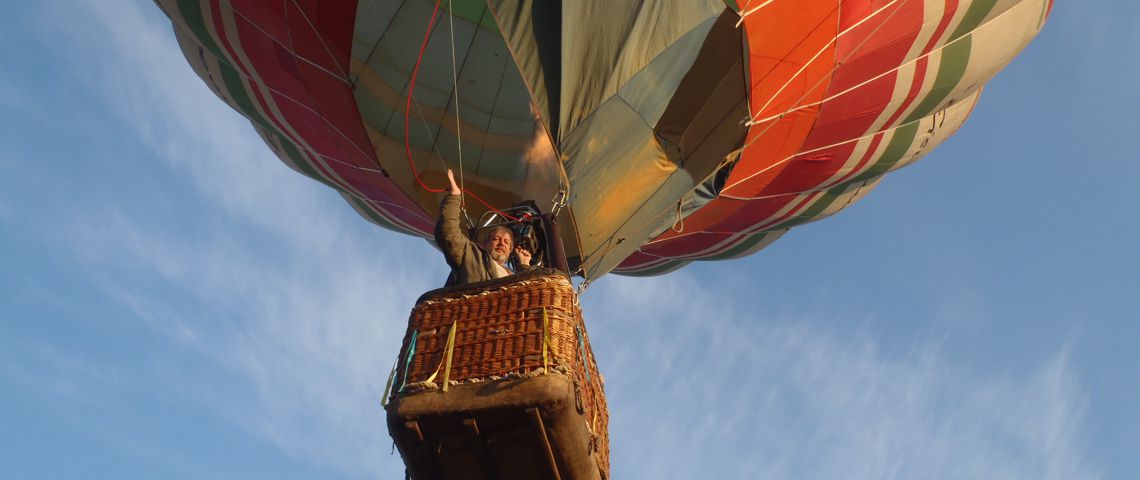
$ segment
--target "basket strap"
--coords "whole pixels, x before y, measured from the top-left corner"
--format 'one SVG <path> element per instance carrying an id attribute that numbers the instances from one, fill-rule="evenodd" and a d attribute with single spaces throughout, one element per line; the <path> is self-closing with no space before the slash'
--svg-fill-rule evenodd
<path id="1" fill-rule="evenodd" d="M 393 384 L 395 379 L 395 375 L 399 365 L 399 360 L 398 356 L 394 363 L 387 380 L 385 389 L 381 399 L 381 406 L 386 407 L 388 405 Z"/>
<path id="2" fill-rule="evenodd" d="M 403 392 L 403 391 L 407 384 L 408 374 L 412 360 L 415 354 L 418 340 L 418 328 L 413 333 L 410 343 L 410 346 L 405 358 L 405 366 L 403 374 L 401 378 L 401 384 L 397 392 Z"/>
<path id="3" fill-rule="evenodd" d="M 445 355 L 437 369 L 425 382 L 433 382 L 443 367 L 444 370 L 444 376 L 442 380 L 442 389 L 444 392 L 448 391 L 448 383 L 450 374 L 453 352 L 454 352 L 457 321 L 454 321 L 449 332 L 447 343 L 445 349 Z"/>
<path id="4" fill-rule="evenodd" d="M 448 386 L 455 344 L 457 321 L 455 321 L 450 329 L 447 346 L 446 359 L 446 364 L 444 372 L 444 376 L 442 385 L 442 389 L 444 392 L 448 391 Z"/>
<path id="5" fill-rule="evenodd" d="M 589 382 L 591 378 L 590 371 L 588 365 L 587 354 L 584 342 L 584 338 L 582 331 L 578 325 L 575 325 L 575 330 L 578 338 L 579 350 L 579 354 L 581 355 L 586 381 Z"/>

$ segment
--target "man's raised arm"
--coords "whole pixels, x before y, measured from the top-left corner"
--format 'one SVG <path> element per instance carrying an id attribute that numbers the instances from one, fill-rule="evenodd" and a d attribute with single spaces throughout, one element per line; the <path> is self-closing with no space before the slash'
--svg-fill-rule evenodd
<path id="1" fill-rule="evenodd" d="M 461 201 L 461 191 L 455 181 L 453 172 L 449 169 L 448 176 L 450 187 L 448 194 L 442 200 L 440 217 L 437 222 L 435 230 L 435 239 L 437 244 L 441 249 L 449 266 L 454 268 L 460 266 L 469 248 L 470 241 L 461 230 L 459 220 Z"/>

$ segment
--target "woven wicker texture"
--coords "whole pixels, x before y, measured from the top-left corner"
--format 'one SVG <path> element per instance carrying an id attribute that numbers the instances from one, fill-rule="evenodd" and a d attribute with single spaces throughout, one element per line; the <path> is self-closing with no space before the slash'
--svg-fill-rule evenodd
<path id="1" fill-rule="evenodd" d="M 609 477 L 608 416 L 602 382 L 591 349 L 574 289 L 568 278 L 563 275 L 554 274 L 483 289 L 459 291 L 422 298 L 412 312 L 397 369 L 395 397 L 410 394 L 417 388 L 442 386 L 444 382 L 492 381 L 508 375 L 564 374 L 573 377 L 580 399 L 580 410 L 594 435 L 593 447 L 603 478 Z M 446 368 L 449 338 L 453 325 L 455 332 L 449 373 Z"/>

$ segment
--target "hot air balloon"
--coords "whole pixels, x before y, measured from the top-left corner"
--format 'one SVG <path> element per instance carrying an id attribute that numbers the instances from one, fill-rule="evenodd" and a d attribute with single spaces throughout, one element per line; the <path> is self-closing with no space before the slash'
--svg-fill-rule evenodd
<path id="1" fill-rule="evenodd" d="M 469 216 L 511 215 L 504 209 L 528 200 L 556 226 L 566 272 L 588 281 L 608 273 L 643 276 L 671 272 L 692 261 L 740 258 L 764 248 L 795 226 L 832 215 L 867 194 L 888 173 L 918 160 L 954 133 L 968 117 L 986 83 L 1041 31 L 1053 0 L 572 0 L 345 0 L 339 1 L 159 0 L 190 66 L 219 97 L 248 119 L 278 157 L 291 168 L 333 188 L 367 220 L 390 230 L 431 239 L 448 168 L 461 176 Z"/>

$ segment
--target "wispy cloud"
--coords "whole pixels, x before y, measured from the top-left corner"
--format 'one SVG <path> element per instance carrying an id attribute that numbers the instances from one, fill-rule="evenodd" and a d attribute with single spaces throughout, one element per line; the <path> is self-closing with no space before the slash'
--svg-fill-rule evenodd
<path id="1" fill-rule="evenodd" d="M 14 109 L 23 110 L 26 105 L 26 101 L 24 93 L 14 87 L 4 76 L 0 76 L 0 107 L 7 109 Z"/>
<path id="2" fill-rule="evenodd" d="M 8 201 L 2 196 L 0 196 L 0 224 L 11 224 L 14 218 L 14 214 L 11 209 L 8 205 Z"/>
<path id="3" fill-rule="evenodd" d="M 121 204 L 96 205 L 66 225 L 84 266 L 101 272 L 103 291 L 145 323 L 146 327 L 225 377 L 213 380 L 235 387 L 221 390 L 175 365 L 161 366 L 166 389 L 211 407 L 211 412 L 307 463 L 354 475 L 396 479 L 403 473 L 397 458 L 376 455 L 389 444 L 378 401 L 413 298 L 442 279 L 442 260 L 421 242 L 386 232 L 363 233 L 362 222 L 333 193 L 277 164 L 245 121 L 216 99 L 186 66 L 165 25 L 131 1 L 89 2 L 83 5 L 96 23 L 78 31 L 84 41 L 107 43 L 109 67 L 98 80 L 120 114 L 170 171 L 187 180 L 203 203 L 220 217 L 188 233 L 125 214 Z M 763 299 L 734 297 L 724 292 L 733 278 L 699 279 L 685 271 L 658 279 L 607 278 L 594 285 L 587 298 L 587 317 L 609 389 L 616 478 L 1092 478 L 1098 474 L 1082 457 L 1081 427 L 1087 401 L 1063 351 L 1030 372 L 979 372 L 960 365 L 932 339 L 899 352 L 885 350 L 873 334 L 854 326 L 871 320 L 828 310 L 805 311 L 764 305 Z"/>
<path id="4" fill-rule="evenodd" d="M 596 330 L 604 329 L 604 336 L 595 335 L 602 361 L 614 415 L 615 475 L 645 478 L 1014 478 L 1037 479 L 1097 478 L 1099 472 L 1086 463 L 1081 428 L 1088 401 L 1063 352 L 1031 372 L 977 372 L 957 362 L 935 340 L 921 341 L 902 352 L 886 352 L 875 337 L 859 326 L 866 320 L 832 312 L 779 311 L 779 307 L 764 307 L 764 299 L 734 297 L 718 290 L 732 288 L 723 280 L 701 282 L 682 272 L 659 279 L 611 279 L 586 308 Z"/>
<path id="5" fill-rule="evenodd" d="M 93 266 L 109 269 L 103 288 L 107 295 L 131 309 L 154 334 L 168 339 L 231 378 L 205 379 L 240 386 L 228 392 L 173 368 L 166 376 L 169 388 L 212 407 L 217 415 L 270 442 L 301 461 L 354 474 L 373 474 L 395 466 L 395 460 L 375 456 L 388 443 L 379 397 L 403 333 L 403 325 L 413 298 L 431 286 L 429 274 L 402 263 L 399 255 L 382 255 L 351 237 L 337 238 L 337 248 L 285 252 L 285 260 L 259 251 L 259 245 L 243 243 L 242 236 L 219 228 L 194 233 L 195 240 L 179 241 L 170 232 L 133 223 L 128 219 L 108 213 L 93 216 L 102 221 L 82 223 L 73 233 Z M 180 291 L 175 294 L 153 289 L 156 284 Z M 171 298 L 190 298 L 171 303 Z"/>
<path id="6" fill-rule="evenodd" d="M 147 422 L 141 421 L 124 407 L 123 398 L 112 399 L 108 392 L 131 392 L 127 398 L 140 396 L 140 391 L 154 384 L 155 371 L 142 374 L 125 372 L 121 365 L 97 360 L 43 341 L 19 345 L 5 338 L 0 338 L 0 352 L 19 352 L 20 358 L 7 358 L 0 366 L 0 377 L 15 381 L 23 391 L 43 392 L 50 401 L 64 403 L 67 407 L 54 410 L 60 418 L 50 419 L 75 426 L 77 431 L 68 433 L 72 437 L 89 437 L 120 452 L 126 452 L 142 464 L 160 466 L 161 470 L 177 478 L 218 478 L 228 476 L 229 472 L 193 458 L 184 451 L 166 448 L 149 440 L 145 431 Z"/>
<path id="7" fill-rule="evenodd" d="M 210 364 L 224 376 L 217 381 L 238 386 L 231 391 L 217 390 L 176 366 L 167 366 L 165 387 L 210 406 L 214 413 L 305 463 L 354 475 L 394 477 L 403 473 L 397 458 L 377 455 L 389 444 L 379 399 L 413 299 L 444 277 L 443 264 L 424 269 L 417 257 L 438 255 L 419 240 L 373 232 L 331 190 L 299 176 L 275 160 L 246 122 L 217 99 L 190 71 L 171 36 L 169 24 L 157 23 L 134 2 L 114 1 L 84 3 L 95 26 L 71 30 L 77 41 L 105 42 L 109 56 L 102 77 L 94 79 L 123 119 L 162 162 L 156 166 L 187 180 L 206 207 L 222 215 L 190 232 L 126 213 L 125 204 L 95 205 L 63 223 L 78 255 L 93 270 L 99 270 L 104 293 L 134 313 L 151 331 Z"/>

